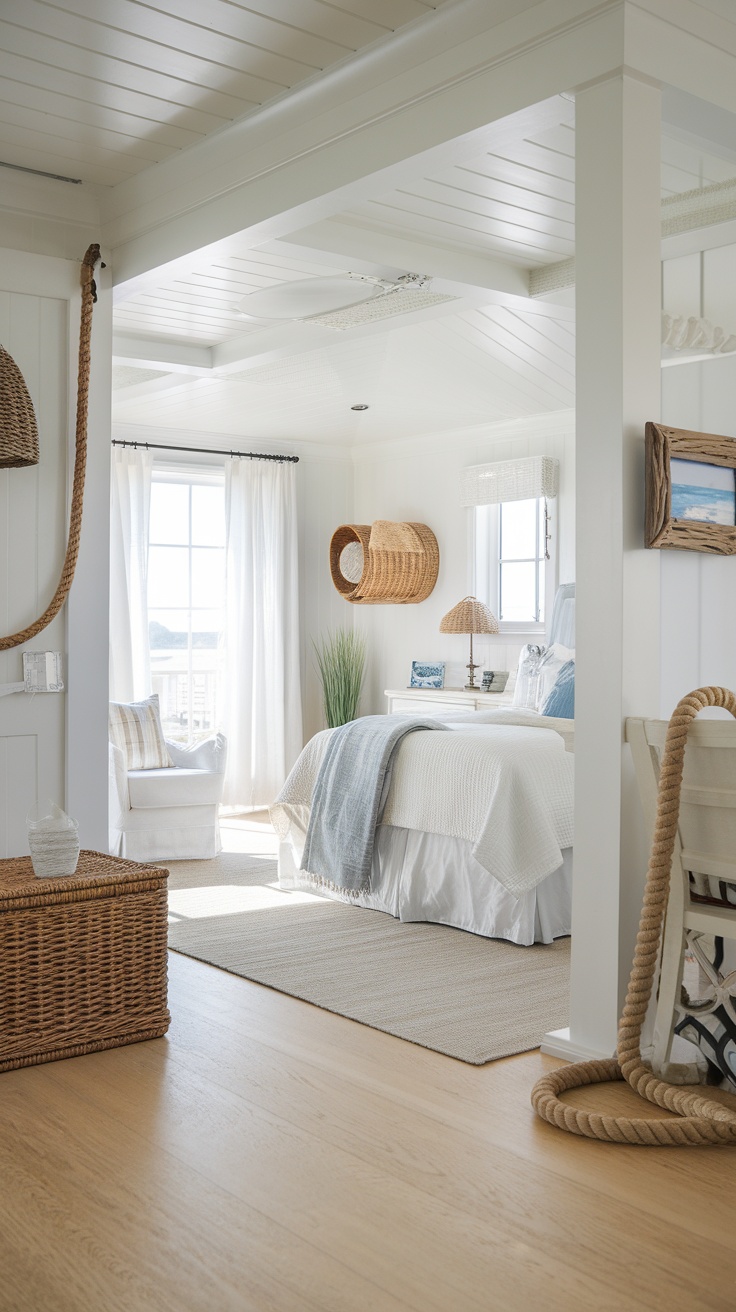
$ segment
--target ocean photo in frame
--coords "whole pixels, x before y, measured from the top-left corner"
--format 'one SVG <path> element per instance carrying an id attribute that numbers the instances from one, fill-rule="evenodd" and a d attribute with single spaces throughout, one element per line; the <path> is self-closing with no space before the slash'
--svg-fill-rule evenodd
<path id="1" fill-rule="evenodd" d="M 445 667 L 444 663 L 431 663 L 419 661 L 413 661 L 411 666 L 410 687 L 424 689 L 442 689 L 444 685 L 444 675 Z"/>
<path id="2" fill-rule="evenodd" d="M 693 551 L 724 555 L 736 555 L 736 438 L 675 428 L 653 421 L 645 425 L 645 544 L 647 548 Z"/>
<path id="3" fill-rule="evenodd" d="M 671 517 L 677 519 L 731 526 L 736 525 L 736 470 L 699 461 L 672 458 L 670 462 L 671 486 Z"/>

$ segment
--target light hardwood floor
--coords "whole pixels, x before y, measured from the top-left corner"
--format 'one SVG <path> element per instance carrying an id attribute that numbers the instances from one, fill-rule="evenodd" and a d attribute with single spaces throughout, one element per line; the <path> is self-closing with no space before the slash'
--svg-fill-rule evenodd
<path id="1" fill-rule="evenodd" d="M 475 1069 L 179 955 L 170 954 L 171 1031 L 165 1039 L 0 1075 L 0 1309 L 4 1312 L 478 1312 L 570 1309 L 733 1312 L 736 1307 L 734 1149 L 638 1149 L 587 1142 L 561 1133 L 535 1119 L 528 1102 L 531 1085 L 556 1062 L 535 1052 Z M 629 1090 L 589 1090 L 579 1097 L 624 1109 L 637 1102 Z"/>

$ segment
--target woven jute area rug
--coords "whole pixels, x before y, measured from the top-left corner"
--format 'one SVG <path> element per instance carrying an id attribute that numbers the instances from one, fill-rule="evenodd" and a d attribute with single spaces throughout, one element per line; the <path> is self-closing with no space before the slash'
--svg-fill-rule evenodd
<path id="1" fill-rule="evenodd" d="M 546 1031 L 563 1027 L 568 1023 L 569 940 L 524 948 L 440 925 L 401 923 L 390 916 L 303 893 L 279 890 L 275 861 L 225 853 L 211 861 L 169 862 L 169 946 L 174 950 L 377 1029 L 475 1065 L 538 1047 Z"/>

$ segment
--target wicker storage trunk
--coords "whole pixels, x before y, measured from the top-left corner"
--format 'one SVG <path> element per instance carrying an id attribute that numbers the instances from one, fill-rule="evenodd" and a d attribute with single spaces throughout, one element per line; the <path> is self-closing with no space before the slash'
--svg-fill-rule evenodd
<path id="1" fill-rule="evenodd" d="M 0 860 L 0 1072 L 162 1036 L 171 1022 L 167 1006 L 167 869 L 142 865 L 96 852 L 82 851 L 75 875 L 36 879 L 29 857 Z"/>

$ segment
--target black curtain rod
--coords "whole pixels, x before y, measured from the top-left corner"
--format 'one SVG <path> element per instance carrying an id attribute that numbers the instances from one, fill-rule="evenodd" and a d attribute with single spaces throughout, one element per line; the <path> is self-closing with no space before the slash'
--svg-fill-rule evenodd
<path id="1" fill-rule="evenodd" d="M 197 454 L 211 454 L 230 457 L 237 457 L 278 462 L 299 463 L 299 456 L 266 453 L 248 452 L 207 448 L 196 448 L 164 444 L 150 443 L 146 441 L 139 441 L 112 439 L 112 446 L 152 449 L 185 452 Z"/>

